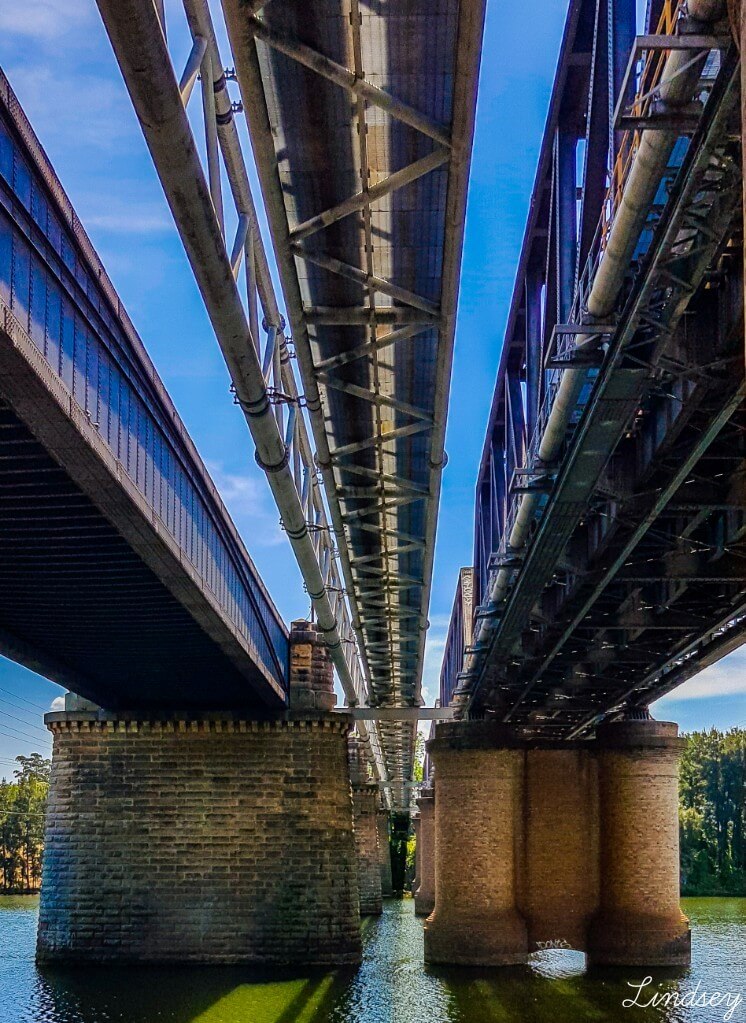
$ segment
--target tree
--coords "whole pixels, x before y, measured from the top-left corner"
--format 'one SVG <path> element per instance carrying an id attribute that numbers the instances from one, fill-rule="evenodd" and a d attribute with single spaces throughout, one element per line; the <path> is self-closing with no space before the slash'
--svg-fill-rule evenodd
<path id="1" fill-rule="evenodd" d="M 734 729 L 726 733 L 712 729 L 706 732 L 694 732 L 688 735 L 680 766 L 680 831 L 682 892 L 691 895 L 746 894 L 746 730 Z"/>
<path id="2" fill-rule="evenodd" d="M 3 779 L 0 783 L 0 890 L 5 892 L 34 891 L 40 887 L 43 843 L 43 828 L 46 809 L 51 763 L 36 752 L 27 757 L 20 756 L 15 759 L 19 766 L 14 771 L 14 782 Z"/>

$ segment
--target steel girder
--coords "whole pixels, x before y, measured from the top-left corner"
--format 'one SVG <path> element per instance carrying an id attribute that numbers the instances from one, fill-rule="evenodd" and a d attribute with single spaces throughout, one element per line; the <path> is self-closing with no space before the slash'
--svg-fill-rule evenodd
<path id="1" fill-rule="evenodd" d="M 491 643 L 467 650 L 468 675 L 448 679 L 447 689 L 472 702 L 472 709 L 494 713 L 530 732 L 558 738 L 583 734 L 602 715 L 630 702 L 648 702 L 718 650 L 732 649 L 741 621 L 742 583 L 732 557 L 719 569 L 721 550 L 704 537 L 722 517 L 742 515 L 742 491 L 733 484 L 696 509 L 687 499 L 686 487 L 709 472 L 704 457 L 723 459 L 737 437 L 743 370 L 738 332 L 742 309 L 719 310 L 720 345 L 712 347 L 712 312 L 705 304 L 719 286 L 740 295 L 740 279 L 733 284 L 728 243 L 740 205 L 740 162 L 736 103 L 736 59 L 733 52 L 706 66 L 703 88 L 710 95 L 681 165 L 682 145 L 675 151 L 662 194 L 652 208 L 617 310 L 608 323 L 583 325 L 584 297 L 592 280 L 578 279 L 572 315 L 568 316 L 562 201 L 576 192 L 566 168 L 561 113 L 566 110 L 567 70 L 578 50 L 577 33 L 584 11 L 571 9 L 537 180 L 538 198 L 531 211 L 478 486 L 475 550 L 477 605 L 474 622 L 490 618 Z M 526 453 L 526 426 L 539 436 L 563 371 L 580 367 L 586 376 L 558 463 L 541 464 L 532 445 Z M 660 536 L 657 523 L 673 516 L 713 560 L 698 578 L 681 558 L 692 551 Z M 537 512 L 525 548 L 512 550 L 507 542 L 521 497 L 532 492 Z M 589 217 L 584 203 L 593 196 L 587 138 L 580 239 L 568 234 L 570 248 L 579 253 Z M 497 571 L 510 578 L 506 597 L 494 606 L 485 600 Z M 692 324 L 708 329 L 710 345 L 691 346 Z M 518 381 L 525 381 L 525 402 L 513 399 Z M 587 123 L 594 119 L 592 75 Z M 540 231 L 545 195 L 547 231 Z M 653 494 L 643 484 L 656 472 Z M 726 535 L 732 544 L 740 537 L 736 527 Z M 534 307 L 544 287 L 542 314 Z M 640 561 L 658 568 L 647 571 L 636 568 Z M 594 273 L 592 242 L 587 271 Z M 705 586 L 705 605 L 695 594 Z M 543 269 L 536 249 L 546 253 Z"/>
<path id="2" fill-rule="evenodd" d="M 223 6 L 277 258 L 297 356 L 356 631 L 374 706 L 419 706 L 441 472 L 465 206 L 484 9 L 483 0 L 410 0 L 378 10 L 359 5 L 357 0 L 315 0 L 301 9 L 269 2 L 255 17 L 237 0 L 224 0 Z M 406 722 L 377 722 L 396 802 L 407 807 L 414 750 L 414 726 Z"/>

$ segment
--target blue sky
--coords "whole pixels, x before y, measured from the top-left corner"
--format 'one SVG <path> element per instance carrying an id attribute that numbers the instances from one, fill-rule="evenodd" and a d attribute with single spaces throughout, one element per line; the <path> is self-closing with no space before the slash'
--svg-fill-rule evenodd
<path id="1" fill-rule="evenodd" d="M 170 217 L 93 0 L 28 0 L 0 5 L 0 61 L 33 124 L 219 488 L 285 620 L 306 614 L 307 602 L 264 478 L 254 464 L 252 446 L 243 418 L 229 398 L 227 374 Z M 508 306 L 565 13 L 565 3 L 541 0 L 541 16 L 532 18 L 529 45 L 524 8 L 490 1 L 488 11 L 467 226 L 447 448 L 450 460 L 444 475 L 424 686 L 427 702 L 433 701 L 458 568 L 471 562 L 474 482 L 484 434 Z M 738 652 L 685 685 L 654 708 L 656 716 L 678 720 L 684 728 L 746 724 L 746 654 Z M 14 755 L 50 748 L 39 717 L 60 689 L 0 657 L 0 776 L 10 771 Z M 177 65 L 189 51 L 179 0 L 166 0 L 170 39 Z"/>

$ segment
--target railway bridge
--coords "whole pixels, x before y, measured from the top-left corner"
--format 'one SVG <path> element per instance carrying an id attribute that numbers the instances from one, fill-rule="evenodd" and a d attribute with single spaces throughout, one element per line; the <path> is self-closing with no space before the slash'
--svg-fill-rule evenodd
<path id="1" fill-rule="evenodd" d="M 484 14 L 484 0 L 405 0 L 391 5 L 345 0 L 183 0 L 183 21 L 167 23 L 160 0 L 96 0 L 105 28 L 248 427 L 247 445 L 265 475 L 308 591 L 311 620 L 283 623 L 6 78 L 0 89 L 0 650 L 68 687 L 65 709 L 46 716 L 55 740 L 37 953 L 42 960 L 346 965 L 360 961 L 360 920 L 402 881 L 390 850 L 410 828 L 417 719 L 435 719 L 415 819 L 418 837 L 417 911 L 426 916 L 425 958 L 432 963 L 521 963 L 541 942 L 562 940 L 602 964 L 686 964 L 691 936 L 678 904 L 677 725 L 650 719 L 649 703 L 743 642 L 746 617 L 742 178 L 739 51 L 723 0 L 652 0 L 639 27 L 633 0 L 570 0 L 478 478 L 473 565 L 461 571 L 442 669 L 439 708 L 423 709 L 421 690 Z M 278 274 L 264 246 L 238 117 L 245 119 Z M 346 705 L 335 710 L 334 674 Z"/>

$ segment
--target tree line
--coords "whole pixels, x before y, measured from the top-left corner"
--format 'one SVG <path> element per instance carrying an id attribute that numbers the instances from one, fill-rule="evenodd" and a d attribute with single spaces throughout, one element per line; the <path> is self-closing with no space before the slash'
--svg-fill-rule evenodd
<path id="1" fill-rule="evenodd" d="M 679 813 L 682 895 L 746 895 L 746 729 L 736 728 L 724 733 L 715 729 L 687 734 L 680 766 Z"/>
<path id="2" fill-rule="evenodd" d="M 36 752 L 27 757 L 21 756 L 16 757 L 17 768 L 13 772 L 13 779 L 9 781 L 4 778 L 0 781 L 0 893 L 18 893 L 37 892 L 40 887 L 44 816 L 46 809 L 51 762 Z"/>

